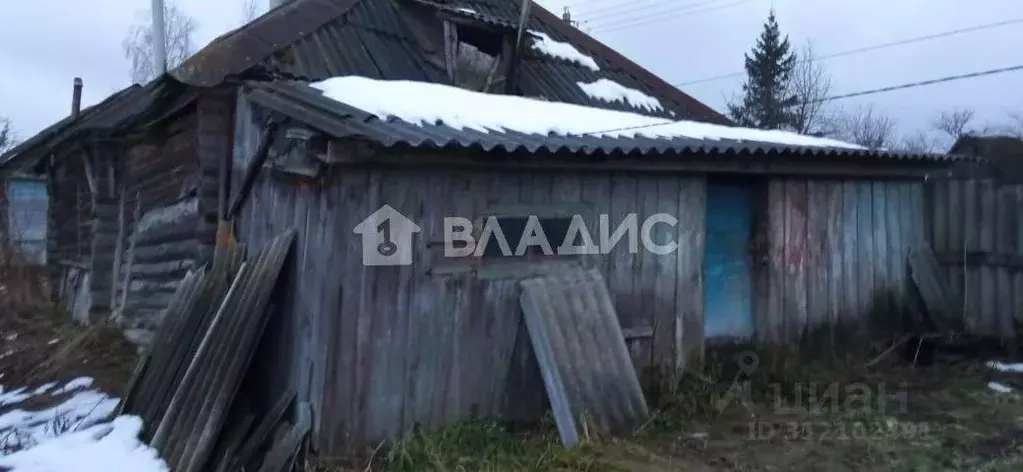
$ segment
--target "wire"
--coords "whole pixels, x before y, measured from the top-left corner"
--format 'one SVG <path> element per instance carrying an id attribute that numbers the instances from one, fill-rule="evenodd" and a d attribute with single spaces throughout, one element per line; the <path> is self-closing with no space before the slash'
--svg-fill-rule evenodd
<path id="1" fill-rule="evenodd" d="M 828 59 L 899 46 L 971 32 L 1018 23 L 1023 23 L 1023 17 L 1014 19 L 974 26 L 916 37 L 905 39 L 858 48 L 821 56 L 812 59 L 796 62 L 799 63 L 805 63 L 821 61 Z M 673 84 L 678 87 L 702 83 L 710 82 L 733 77 L 742 76 L 746 72 L 736 72 Z"/>
<path id="2" fill-rule="evenodd" d="M 593 19 L 583 16 L 584 22 L 595 30 L 615 29 L 658 21 L 670 18 L 677 18 L 701 9 L 716 8 L 728 0 L 710 0 L 680 4 L 676 2 L 669 4 L 665 3 L 647 6 L 655 8 L 640 9 L 632 13 L 640 13 L 639 15 L 627 16 L 613 16 Z"/>
<path id="3" fill-rule="evenodd" d="M 948 82 L 1023 70 L 1023 64 L 1012 66 L 944 77 L 922 81 L 854 92 L 831 96 L 802 103 L 803 104 L 819 103 L 849 98 L 876 94 Z M 661 126 L 677 123 L 673 120 L 668 120 L 664 122 L 589 132 L 581 134 L 600 134 Z"/>
<path id="4" fill-rule="evenodd" d="M 748 3 L 752 0 L 739 0 L 732 2 L 700 9 L 690 9 L 694 6 L 688 5 L 683 8 L 679 8 L 656 12 L 654 14 L 631 18 L 620 22 L 600 25 L 594 28 L 594 31 L 609 32 L 657 22 L 669 19 L 673 19 L 720 10 Z M 682 14 L 670 14 L 668 13 L 680 12 Z"/>
<path id="5" fill-rule="evenodd" d="M 697 5 L 692 4 L 695 2 L 686 2 L 683 4 L 677 0 L 667 0 L 663 1 L 657 0 L 637 0 L 630 4 L 618 4 L 601 7 L 590 10 L 581 10 L 579 16 L 584 18 L 589 22 L 603 22 L 607 20 L 616 21 L 624 21 L 629 19 L 621 16 L 636 13 L 648 13 L 652 8 L 669 6 L 668 7 L 675 8 L 689 6 L 699 6 L 702 2 L 696 2 Z M 703 3 L 714 3 L 716 0 Z"/>

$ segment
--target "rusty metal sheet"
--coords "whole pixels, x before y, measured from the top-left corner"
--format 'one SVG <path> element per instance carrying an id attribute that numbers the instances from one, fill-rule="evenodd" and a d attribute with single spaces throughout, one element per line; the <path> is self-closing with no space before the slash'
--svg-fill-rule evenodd
<path id="1" fill-rule="evenodd" d="M 526 279 L 520 282 L 522 291 L 520 299 L 528 332 L 541 371 L 562 442 L 570 447 L 578 443 L 583 424 L 614 434 L 630 434 L 648 419 L 649 411 L 605 282 L 598 269 L 559 272 L 550 276 Z"/>

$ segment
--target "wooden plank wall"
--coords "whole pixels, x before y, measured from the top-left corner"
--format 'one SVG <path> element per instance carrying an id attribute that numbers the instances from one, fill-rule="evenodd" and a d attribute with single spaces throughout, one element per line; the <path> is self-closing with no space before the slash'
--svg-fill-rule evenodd
<path id="1" fill-rule="evenodd" d="M 59 261 L 71 261 L 86 265 L 91 235 L 91 226 L 89 222 L 89 190 L 85 176 L 84 153 L 75 153 L 62 160 L 61 167 L 56 170 L 56 177 L 50 184 L 51 203 L 49 207 L 48 236 L 48 244 L 49 264 L 57 271 Z"/>
<path id="2" fill-rule="evenodd" d="M 1023 316 L 1023 294 L 1023 272 L 1023 219 L 1019 215 L 1023 207 L 1023 185 L 1003 183 L 990 179 L 953 179 L 941 178 L 928 182 L 928 198 L 930 217 L 929 237 L 935 253 L 945 270 L 945 274 L 959 301 L 957 309 L 963 318 L 967 330 L 976 334 L 1012 338 L 1017 335 L 1016 326 Z"/>
<path id="3" fill-rule="evenodd" d="M 848 333 L 871 326 L 882 329 L 899 329 L 899 321 L 906 305 L 906 256 L 910 248 L 925 244 L 924 190 L 922 182 L 773 179 L 768 184 L 768 215 L 765 229 L 768 248 L 766 273 L 756 281 L 755 310 L 757 341 L 767 344 L 790 344 L 810 334 L 822 334 L 829 337 L 839 333 Z"/>
<path id="4" fill-rule="evenodd" d="M 111 292 L 114 286 L 113 271 L 119 228 L 118 214 L 120 193 L 117 182 L 118 168 L 123 161 L 121 148 L 112 142 L 94 146 L 93 159 L 90 166 L 97 182 L 95 208 L 93 215 L 94 222 L 92 228 L 92 243 L 90 247 L 91 261 L 89 271 L 92 290 L 92 309 L 102 313 L 108 312 L 111 308 Z"/>
<path id="5" fill-rule="evenodd" d="M 196 238 L 197 217 L 188 211 L 181 212 L 173 209 L 188 210 L 196 192 L 198 174 L 196 118 L 194 113 L 188 113 L 165 125 L 163 136 L 138 145 L 125 153 L 123 199 L 118 198 L 118 210 L 126 228 L 122 235 L 120 265 L 117 298 L 123 301 L 121 317 L 127 328 L 155 329 L 157 315 L 167 302 L 184 273 L 193 266 L 198 249 Z M 136 206 L 139 210 L 140 220 L 147 218 L 159 224 L 150 224 L 148 231 L 136 233 L 137 222 L 135 216 Z M 136 243 L 133 251 L 129 251 L 130 241 L 134 238 Z M 176 216 L 170 218 L 159 218 L 159 214 Z"/>
<path id="6" fill-rule="evenodd" d="M 497 204 L 526 205 L 539 210 L 563 203 L 585 203 L 585 219 L 592 237 L 599 238 L 597 214 L 610 214 L 613 228 L 629 213 L 638 213 L 640 222 L 653 212 L 675 215 L 681 222 L 673 228 L 660 224 L 654 241 L 673 235 L 683 249 L 664 257 L 642 252 L 630 255 L 624 241 L 609 256 L 580 256 L 577 261 L 605 273 L 623 329 L 641 333 L 629 342 L 633 359 L 640 368 L 659 363 L 685 362 L 691 353 L 676 349 L 680 337 L 693 350 L 702 345 L 702 257 L 705 183 L 702 178 L 675 175 L 432 170 L 377 171 L 346 168 L 333 175 L 327 185 L 299 184 L 293 178 L 262 176 L 238 225 L 242 242 L 256 247 L 287 228 L 299 228 L 291 282 L 292 299 L 282 302 L 285 311 L 268 331 L 277 339 L 265 344 L 256 361 L 269 375 L 264 384 L 291 386 L 315 404 L 317 441 L 323 453 L 339 452 L 347 445 L 387 438 L 418 423 L 430 428 L 480 415 L 535 419 L 545 406 L 544 389 L 521 322 L 516 279 L 460 273 L 430 274 L 430 269 L 442 267 L 443 216 L 477 216 Z M 385 202 L 419 223 L 423 230 L 415 239 L 414 265 L 395 267 L 364 267 L 361 242 L 352 229 Z"/>

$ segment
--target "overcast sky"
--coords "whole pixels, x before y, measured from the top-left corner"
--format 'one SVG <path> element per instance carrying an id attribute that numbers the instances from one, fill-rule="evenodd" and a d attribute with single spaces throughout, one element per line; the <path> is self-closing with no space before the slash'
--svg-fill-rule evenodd
<path id="1" fill-rule="evenodd" d="M 541 4 L 560 14 L 564 5 L 569 5 L 580 27 L 670 82 L 681 83 L 742 71 L 743 55 L 752 46 L 773 3 L 782 30 L 796 47 L 811 41 L 818 56 L 1023 17 L 1022 0 L 570 0 L 540 0 Z M 133 22 L 139 21 L 150 0 L 36 0 L 21 2 L 3 0 L 0 4 L 0 114 L 8 116 L 23 139 L 69 113 L 73 76 L 84 79 L 84 105 L 93 104 L 129 83 L 129 68 L 121 43 Z M 834 95 L 1023 64 L 1023 22 L 994 28 L 829 59 L 820 63 L 832 74 Z M 871 104 L 896 120 L 902 133 L 926 129 L 938 111 L 959 108 L 974 109 L 982 122 L 1001 122 L 1012 109 L 1023 113 L 1023 71 L 1019 71 L 838 101 L 834 104 L 852 108 Z M 202 45 L 242 23 L 242 0 L 175 0 L 178 5 L 199 22 L 195 43 Z M 680 86 L 683 90 L 719 110 L 741 87 L 742 76 Z"/>

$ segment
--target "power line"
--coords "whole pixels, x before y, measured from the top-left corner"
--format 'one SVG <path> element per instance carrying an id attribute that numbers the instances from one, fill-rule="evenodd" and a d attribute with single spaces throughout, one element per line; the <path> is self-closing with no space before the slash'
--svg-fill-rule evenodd
<path id="1" fill-rule="evenodd" d="M 640 4 L 649 3 L 663 3 L 658 0 L 637 0 L 630 3 L 616 3 L 609 5 L 599 7 L 589 10 L 580 9 L 580 16 L 595 17 L 600 17 L 607 16 L 607 13 L 611 11 L 615 11 L 615 14 L 629 12 L 634 7 Z M 644 7 L 654 6 L 656 5 L 644 5 Z M 592 20 L 596 18 L 591 18 Z"/>
<path id="2" fill-rule="evenodd" d="M 662 1 L 638 0 L 631 4 L 622 4 L 600 8 L 590 11 L 581 12 L 580 16 L 585 17 L 587 22 L 604 22 L 613 23 L 629 21 L 652 14 L 659 14 L 665 11 L 673 11 L 715 3 L 721 0 L 714 0 L 699 2 Z M 641 15 L 628 17 L 639 12 Z"/>
<path id="3" fill-rule="evenodd" d="M 802 103 L 803 104 L 819 103 L 849 98 L 876 94 L 948 82 L 1023 70 L 1023 64 L 1018 65 L 963 74 L 949 76 L 933 79 L 861 91 L 831 96 Z M 670 125 L 676 123 L 673 119 L 665 122 L 588 132 L 583 134 L 601 134 Z"/>
<path id="4" fill-rule="evenodd" d="M 1023 17 L 1007 20 L 937 33 L 859 48 L 844 51 L 821 56 L 811 59 L 800 61 L 797 63 L 805 63 L 821 61 L 828 59 L 888 48 L 956 35 L 971 32 L 1018 23 L 1023 23 Z M 736 72 L 700 79 L 673 84 L 678 87 L 715 81 L 723 79 L 741 76 L 746 72 Z"/>
<path id="5" fill-rule="evenodd" d="M 752 0 L 740 0 L 732 2 L 700 9 L 691 9 L 692 5 L 680 8 L 656 12 L 654 14 L 631 18 L 620 22 L 600 25 L 593 30 L 603 32 L 609 32 L 662 21 L 668 19 L 672 19 L 720 10 L 748 3 Z M 682 14 L 667 15 L 674 12 L 679 12 Z"/>
<path id="6" fill-rule="evenodd" d="M 832 96 L 817 100 L 811 101 L 807 103 L 816 103 L 836 100 L 899 90 L 960 80 L 1023 70 L 1023 64 L 1019 65 L 970 73 L 950 76 L 917 82 L 855 92 Z"/>

